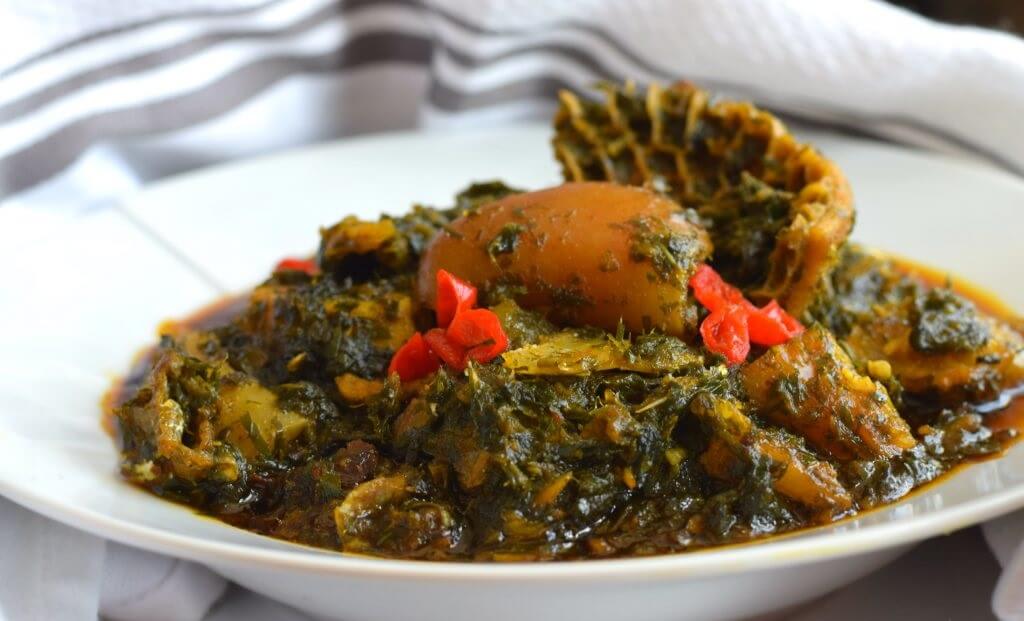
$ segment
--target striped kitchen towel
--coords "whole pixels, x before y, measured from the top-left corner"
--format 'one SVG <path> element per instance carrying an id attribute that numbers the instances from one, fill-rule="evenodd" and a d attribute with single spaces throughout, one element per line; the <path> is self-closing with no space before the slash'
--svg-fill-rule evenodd
<path id="1" fill-rule="evenodd" d="M 639 81 L 689 79 L 713 90 L 752 99 L 779 110 L 930 147 L 972 152 L 1013 171 L 1024 171 L 1024 144 L 1016 117 L 1024 105 L 1024 43 L 1010 35 L 938 24 L 877 2 L 641 0 L 144 0 L 8 0 L 0 5 L 0 201 L 35 206 L 79 207 L 109 199 L 146 181 L 219 161 L 352 134 L 429 125 L 464 127 L 546 115 L 559 87 L 584 88 L 597 79 L 630 77 Z"/>

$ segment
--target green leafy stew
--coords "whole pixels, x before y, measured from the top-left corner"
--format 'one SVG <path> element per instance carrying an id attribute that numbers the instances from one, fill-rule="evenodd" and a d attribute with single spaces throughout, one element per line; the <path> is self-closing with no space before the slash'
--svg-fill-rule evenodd
<path id="1" fill-rule="evenodd" d="M 776 119 L 746 103 L 716 102 L 688 84 L 639 92 L 630 84 L 602 87 L 603 100 L 565 93 L 554 123 L 554 148 L 569 185 L 533 195 L 494 181 L 469 186 L 446 208 L 416 206 L 404 215 L 365 221 L 350 217 L 322 230 L 319 250 L 309 269 L 281 269 L 222 313 L 165 325 L 159 343 L 117 392 L 114 408 L 124 477 L 150 491 L 256 533 L 334 550 L 405 559 L 521 561 L 652 555 L 752 540 L 828 523 L 901 498 L 966 460 L 1000 454 L 1016 433 L 994 422 L 1024 379 L 1024 344 L 1013 318 L 992 316 L 951 288 L 918 278 L 884 255 L 846 241 L 854 219 L 850 193 L 835 166 L 791 137 Z M 437 329 L 430 283 L 441 266 L 478 288 L 477 307 L 494 312 L 509 343 L 500 355 L 459 368 L 441 363 L 411 381 L 386 370 L 411 335 Z M 741 362 L 727 360 L 708 340 L 710 311 L 687 286 L 698 265 L 709 265 L 740 290 L 750 309 L 776 300 L 802 327 L 782 343 L 753 345 Z"/>

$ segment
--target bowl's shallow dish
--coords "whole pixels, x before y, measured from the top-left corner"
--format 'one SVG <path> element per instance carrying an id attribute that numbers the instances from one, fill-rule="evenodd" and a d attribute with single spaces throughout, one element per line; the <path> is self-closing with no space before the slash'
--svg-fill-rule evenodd
<path id="1" fill-rule="evenodd" d="M 206 563 L 232 580 L 315 614 L 351 620 L 372 619 L 713 619 L 763 614 L 812 599 L 887 562 L 916 541 L 949 532 L 1024 506 L 1024 444 L 1000 458 L 966 467 L 902 501 L 836 524 L 768 542 L 651 558 L 540 564 L 445 564 L 343 556 L 258 536 L 201 516 L 128 485 L 118 476 L 116 446 L 100 425 L 99 401 L 115 375 L 126 369 L 134 353 L 152 341 L 159 321 L 185 314 L 227 292 L 240 291 L 262 278 L 279 257 L 311 249 L 314 228 L 350 213 L 371 218 L 381 211 L 402 212 L 413 202 L 441 203 L 470 181 L 497 178 L 525 188 L 558 183 L 558 170 L 548 151 L 547 127 L 521 126 L 464 134 L 402 134 L 343 142 L 208 170 L 158 184 L 115 206 L 88 211 L 71 221 L 45 228 L 0 213 L 0 260 L 7 266 L 0 297 L 0 445 L 0 493 L 50 517 L 110 539 Z M 1024 309 L 1024 289 L 1018 285 L 1024 250 L 1017 241 L 1024 224 L 1024 183 L 980 165 L 822 133 L 799 132 L 845 169 L 855 189 L 858 217 L 854 239 L 936 266 L 996 292 L 1015 309 Z"/>

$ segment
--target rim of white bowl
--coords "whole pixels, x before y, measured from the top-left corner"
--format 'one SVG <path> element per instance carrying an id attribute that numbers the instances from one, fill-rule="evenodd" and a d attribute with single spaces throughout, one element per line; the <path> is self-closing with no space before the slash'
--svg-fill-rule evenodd
<path id="1" fill-rule="evenodd" d="M 130 522 L 61 502 L 0 480 L 0 493 L 31 510 L 103 538 L 157 552 L 211 564 L 257 563 L 267 568 L 292 569 L 339 575 L 372 575 L 382 577 L 484 581 L 513 579 L 521 581 L 604 577 L 681 578 L 768 569 L 848 557 L 917 542 L 933 536 L 948 534 L 1024 506 L 1024 483 L 972 499 L 957 506 L 848 531 L 815 533 L 814 529 L 743 544 L 653 556 L 544 562 L 505 563 L 404 560 L 353 555 L 294 544 L 297 549 L 267 549 L 239 543 L 213 541 Z M 209 519 L 187 507 L 154 497 L 154 501 L 167 503 L 199 519 Z M 966 465 L 947 476 L 958 477 L 989 462 Z M 907 498 L 929 492 L 929 485 Z M 931 485 L 943 485 L 941 480 Z"/>
<path id="2" fill-rule="evenodd" d="M 974 498 L 959 505 L 852 530 L 828 532 L 832 524 L 741 544 L 654 556 L 541 562 L 505 563 L 402 560 L 348 554 L 293 544 L 295 549 L 268 549 L 240 543 L 217 541 L 142 525 L 60 501 L 0 477 L 0 495 L 47 517 L 95 535 L 124 544 L 213 565 L 255 563 L 267 568 L 303 570 L 329 574 L 403 578 L 481 581 L 506 580 L 530 581 L 636 577 L 646 579 L 687 578 L 762 570 L 844 558 L 915 543 L 934 536 L 949 534 L 1024 506 L 1024 482 Z M 233 162 L 227 162 L 173 176 L 140 189 L 125 198 L 127 202 L 155 190 L 208 175 L 303 154 L 309 156 L 341 146 L 400 140 L 416 135 L 437 136 L 440 131 L 403 130 L 297 147 Z M 843 136 L 848 140 L 913 159 L 941 162 L 988 176 L 989 180 L 1020 185 L 1020 180 L 1004 171 L 972 160 L 940 153 L 926 153 L 890 144 Z M 1005 456 L 979 463 L 966 465 L 937 481 L 914 490 L 908 497 L 872 510 L 883 510 L 943 484 L 947 480 Z M 528 122 L 457 132 L 467 137 L 496 131 L 532 128 L 539 124 Z M 169 504 L 197 519 L 209 519 L 191 508 L 154 497 L 154 501 Z M 809 133 L 829 134 L 834 132 L 811 129 Z"/>

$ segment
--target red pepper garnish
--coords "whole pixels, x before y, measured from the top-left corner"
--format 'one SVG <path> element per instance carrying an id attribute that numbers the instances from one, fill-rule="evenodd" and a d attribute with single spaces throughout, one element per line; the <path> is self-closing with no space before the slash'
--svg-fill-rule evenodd
<path id="1" fill-rule="evenodd" d="M 397 373 L 402 381 L 410 381 L 433 373 L 439 368 L 440 362 L 421 334 L 417 332 L 397 350 L 392 358 L 388 368 L 388 374 Z"/>
<path id="2" fill-rule="evenodd" d="M 781 307 L 775 300 L 771 300 L 768 304 L 749 313 L 748 318 L 749 333 L 751 341 L 760 345 L 771 346 L 785 343 L 791 338 L 800 334 L 804 331 L 804 326 Z"/>
<path id="3" fill-rule="evenodd" d="M 448 366 L 458 371 L 465 369 L 466 363 L 466 348 L 452 341 L 443 329 L 439 328 L 435 328 L 428 331 L 424 337 L 428 345 L 435 354 Z"/>
<path id="4" fill-rule="evenodd" d="M 731 364 L 737 364 L 744 361 L 749 353 L 751 346 L 749 336 L 746 311 L 741 305 L 729 305 L 710 313 L 701 324 L 700 331 L 706 347 L 710 350 L 722 354 Z"/>
<path id="5" fill-rule="evenodd" d="M 278 262 L 274 269 L 275 272 L 284 271 L 299 271 L 304 272 L 312 276 L 319 272 L 319 268 L 315 261 L 308 259 L 304 259 L 289 257 Z"/>
<path id="6" fill-rule="evenodd" d="M 704 307 L 713 312 L 731 305 L 738 305 L 755 308 L 750 302 L 745 299 L 741 291 L 725 282 L 717 272 L 707 264 L 701 264 L 690 279 L 689 283 L 697 299 Z"/>
<path id="7" fill-rule="evenodd" d="M 417 333 L 396 352 L 389 367 L 389 374 L 397 370 L 403 382 L 419 378 L 436 371 L 442 362 L 449 367 L 460 372 L 465 369 L 469 360 L 481 363 L 489 362 L 507 349 L 509 342 L 497 314 L 487 309 L 475 309 L 477 289 L 467 282 L 444 270 L 439 270 L 437 274 L 437 317 L 440 327 L 431 329 L 423 335 Z M 431 354 L 432 364 L 424 358 L 421 349 Z"/>
<path id="8" fill-rule="evenodd" d="M 439 269 L 436 275 L 436 310 L 437 322 L 440 327 L 446 328 L 460 312 L 471 309 L 476 305 L 477 297 L 477 289 L 469 283 L 457 277 L 445 270 Z"/>
<path id="9" fill-rule="evenodd" d="M 742 292 L 725 282 L 713 268 L 705 264 L 698 267 L 689 283 L 697 300 L 711 312 L 701 325 L 700 329 L 706 348 L 721 354 L 731 363 L 735 364 L 743 361 L 749 353 L 751 342 L 766 346 L 778 345 L 803 332 L 805 327 L 787 312 L 774 299 L 760 309 L 743 297 Z"/>
<path id="10" fill-rule="evenodd" d="M 447 335 L 450 340 L 465 348 L 467 357 L 475 361 L 483 363 L 488 362 L 506 350 L 508 346 L 508 338 L 501 325 L 500 320 L 493 311 L 486 309 L 471 309 L 457 314 L 447 330 Z"/>

